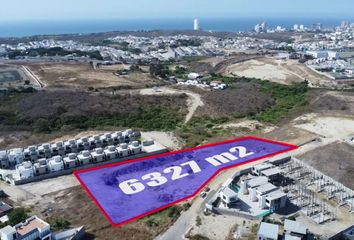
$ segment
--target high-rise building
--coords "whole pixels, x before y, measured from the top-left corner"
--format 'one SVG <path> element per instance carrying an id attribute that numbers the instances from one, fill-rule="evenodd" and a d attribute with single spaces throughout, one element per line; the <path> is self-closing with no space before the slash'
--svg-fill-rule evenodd
<path id="1" fill-rule="evenodd" d="M 200 29 L 199 20 L 198 19 L 194 19 L 193 25 L 193 29 L 196 31 L 199 31 Z"/>
<path id="2" fill-rule="evenodd" d="M 294 24 L 293 29 L 294 31 L 298 31 L 299 29 L 299 25 L 298 24 Z"/>

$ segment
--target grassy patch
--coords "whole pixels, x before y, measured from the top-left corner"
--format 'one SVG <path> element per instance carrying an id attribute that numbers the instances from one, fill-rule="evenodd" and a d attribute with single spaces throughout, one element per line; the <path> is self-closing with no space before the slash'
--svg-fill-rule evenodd
<path id="1" fill-rule="evenodd" d="M 225 83 L 229 85 L 231 89 L 237 89 L 241 87 L 246 83 L 256 89 L 260 92 L 271 96 L 275 100 L 271 107 L 263 110 L 257 114 L 248 115 L 248 117 L 264 122 L 273 123 L 277 123 L 288 115 L 292 110 L 306 106 L 308 103 L 306 95 L 308 91 L 308 82 L 306 81 L 300 83 L 296 83 L 291 85 L 285 85 L 272 82 L 266 80 L 262 80 L 253 78 L 239 77 L 227 77 L 218 75 L 214 75 L 210 80 L 220 80 Z"/>
<path id="2" fill-rule="evenodd" d="M 226 122 L 230 119 L 226 118 L 215 119 L 208 117 L 194 117 L 187 123 L 178 128 L 177 132 L 185 141 L 186 147 L 193 147 L 199 145 L 204 141 L 208 139 L 208 138 L 220 136 L 226 136 L 230 134 L 226 129 L 220 128 L 215 128 L 213 127 Z"/>
<path id="3" fill-rule="evenodd" d="M 0 125 L 9 127 L 10 128 L 25 129 L 39 133 L 46 133 L 50 132 L 93 129 L 108 127 L 122 127 L 137 128 L 147 130 L 174 130 L 179 123 L 183 122 L 186 113 L 185 98 L 183 95 L 170 97 L 120 95 L 116 95 L 112 96 L 100 94 L 92 94 L 84 92 L 78 92 L 74 94 L 64 91 L 60 92 L 17 93 L 5 94 L 0 95 Z"/>

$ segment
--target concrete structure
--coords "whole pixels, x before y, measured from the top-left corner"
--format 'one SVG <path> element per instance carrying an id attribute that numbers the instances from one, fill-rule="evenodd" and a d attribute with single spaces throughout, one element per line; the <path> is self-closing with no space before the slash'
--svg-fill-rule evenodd
<path id="1" fill-rule="evenodd" d="M 9 163 L 8 154 L 7 156 L 7 151 L 0 151 L 0 168 L 5 169 L 9 168 L 10 167 Z"/>
<path id="2" fill-rule="evenodd" d="M 102 148 L 96 148 L 94 152 L 91 153 L 92 158 L 94 163 L 101 162 L 105 161 L 106 159 L 106 157 Z"/>
<path id="3" fill-rule="evenodd" d="M 72 139 L 70 140 L 69 140 L 65 142 L 64 143 L 65 152 L 66 154 L 71 153 L 77 153 L 78 151 L 78 145 L 76 141 L 77 140 Z"/>
<path id="4" fill-rule="evenodd" d="M 78 166 L 78 161 L 77 157 L 75 153 L 71 153 L 66 156 L 68 157 L 64 157 L 63 162 L 64 160 L 64 165 L 65 169 L 67 169 L 74 168 Z"/>
<path id="5" fill-rule="evenodd" d="M 0 234 L 1 240 L 61 240 L 79 240 L 85 238 L 85 230 L 83 226 L 76 228 L 67 230 L 57 233 L 52 233 L 51 229 L 49 224 L 36 216 L 33 216 L 18 224 L 14 226 L 7 226 L 1 229 L 0 230 Z"/>
<path id="6" fill-rule="evenodd" d="M 11 226 L 7 226 L 4 228 L 0 230 L 2 240 L 38 240 L 36 239 L 43 240 L 50 240 L 52 234 L 50 229 L 50 225 L 36 216 L 34 216 L 29 218 L 22 223 L 20 223 L 12 227 Z"/>
<path id="7" fill-rule="evenodd" d="M 252 169 L 252 174 L 257 175 L 255 176 L 260 176 L 262 171 L 275 167 L 272 164 L 268 163 L 262 163 L 264 164 L 259 164 L 254 166 Z"/>
<path id="8" fill-rule="evenodd" d="M 238 201 L 237 193 L 233 190 L 230 187 L 226 186 L 219 191 L 219 195 L 221 200 L 226 206 L 230 206 Z"/>
<path id="9" fill-rule="evenodd" d="M 264 209 L 269 209 L 275 211 L 282 208 L 286 206 L 287 199 L 287 195 L 283 192 L 277 187 L 270 183 L 268 178 L 264 176 L 259 176 L 255 177 L 246 178 L 246 177 L 241 179 L 240 194 L 246 195 L 249 194 L 250 201 L 254 202 L 258 202 L 259 208 Z"/>
<path id="10" fill-rule="evenodd" d="M 284 233 L 283 235 L 284 239 L 290 239 L 294 240 L 296 239 L 303 240 L 307 239 L 308 232 L 307 228 L 298 222 L 286 219 L 285 218 L 284 225 Z"/>
<path id="11" fill-rule="evenodd" d="M 86 150 L 90 150 L 90 144 L 88 140 L 88 138 L 84 137 L 82 138 L 81 138 L 77 140 L 78 150 L 81 151 Z"/>
<path id="12" fill-rule="evenodd" d="M 258 240 L 278 240 L 279 225 L 278 227 L 278 225 L 262 222 L 258 230 L 257 237 Z"/>
<path id="13" fill-rule="evenodd" d="M 130 155 L 129 148 L 128 150 L 128 145 L 125 143 L 123 143 L 119 145 L 120 146 L 116 148 L 118 152 L 120 157 L 126 157 Z"/>
<path id="14" fill-rule="evenodd" d="M 9 150 L 8 154 L 9 166 L 12 167 L 22 163 L 24 158 L 23 153 L 21 148 L 14 148 L 16 149 Z"/>
<path id="15" fill-rule="evenodd" d="M 46 174 L 50 172 L 49 168 L 47 164 L 47 160 L 44 158 L 45 159 L 40 159 L 36 161 L 33 165 L 35 175 L 41 175 Z"/>
<path id="16" fill-rule="evenodd" d="M 92 163 L 92 157 L 90 153 L 90 151 L 86 150 L 82 151 L 77 157 L 79 162 L 79 165 L 86 165 Z"/>
<path id="17" fill-rule="evenodd" d="M 23 153 L 24 157 L 24 160 L 27 161 L 34 161 L 38 159 L 38 152 L 36 146 L 29 146 L 28 148 L 24 149 Z"/>
<path id="18" fill-rule="evenodd" d="M 62 157 L 60 156 L 56 156 L 48 160 L 48 165 L 50 172 L 56 172 L 64 170 L 64 164 L 62 160 Z"/>
<path id="19" fill-rule="evenodd" d="M 131 154 L 136 155 L 134 154 L 138 154 L 142 152 L 142 148 L 138 141 L 134 141 L 128 146 L 131 151 Z"/>
<path id="20" fill-rule="evenodd" d="M 119 156 L 118 152 L 116 150 L 115 146 L 108 146 L 110 147 L 106 147 L 108 148 L 104 150 L 104 154 L 105 154 L 107 160 L 117 159 Z"/>
<path id="21" fill-rule="evenodd" d="M 62 141 L 58 141 L 60 142 L 57 142 L 53 144 L 51 144 L 52 155 L 56 155 L 65 156 L 65 150 L 64 143 Z"/>
<path id="22" fill-rule="evenodd" d="M 50 147 L 51 147 L 50 144 L 46 143 L 47 144 L 44 144 L 38 147 L 38 153 L 40 158 L 50 158 L 52 155 L 52 151 Z"/>
<path id="23" fill-rule="evenodd" d="M 32 164 L 29 160 L 18 165 L 16 165 L 16 170 L 18 174 L 20 179 L 24 179 L 31 178 L 34 176 L 34 172 Z"/>

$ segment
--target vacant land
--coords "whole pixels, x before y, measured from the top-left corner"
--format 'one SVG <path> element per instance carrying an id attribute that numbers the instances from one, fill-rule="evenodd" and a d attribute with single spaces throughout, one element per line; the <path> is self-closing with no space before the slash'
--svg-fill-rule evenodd
<path id="1" fill-rule="evenodd" d="M 14 87 L 21 86 L 25 85 L 25 80 L 29 80 L 29 79 L 20 67 L 9 65 L 4 65 L 0 64 L 0 88 L 3 87 Z"/>
<path id="2" fill-rule="evenodd" d="M 354 165 L 353 167 L 354 159 L 354 147 L 348 144 L 339 142 L 336 142 L 329 145 L 316 149 L 305 154 L 299 157 L 314 167 L 318 170 L 329 176 L 342 183 L 349 188 L 354 189 L 354 182 L 351 177 L 354 176 Z"/>
<path id="3" fill-rule="evenodd" d="M 82 89 L 95 88 L 118 88 L 116 89 L 125 88 L 140 88 L 143 86 L 154 84 L 154 80 L 150 77 L 149 73 L 137 72 L 133 72 L 126 76 L 118 76 L 114 75 L 115 71 L 122 70 L 122 66 L 104 67 L 95 69 L 88 63 L 35 63 L 27 65 L 39 79 L 48 87 L 61 88 L 65 87 L 70 88 Z"/>
<path id="4" fill-rule="evenodd" d="M 229 76 L 241 76 L 253 78 L 259 78 L 259 79 L 272 81 L 277 83 L 288 84 L 299 82 L 306 80 L 308 80 L 312 85 L 317 86 L 327 84 L 331 81 L 327 78 L 315 72 L 303 64 L 300 63 L 296 60 L 283 60 L 272 58 L 259 58 L 251 60 L 229 65 L 222 74 Z"/>
<path id="5" fill-rule="evenodd" d="M 160 233 L 168 228 L 175 220 L 181 210 L 182 209 L 174 207 L 157 213 L 148 217 L 125 225 L 117 228 L 113 228 L 91 199 L 80 186 L 79 186 L 47 195 L 44 195 L 42 200 L 40 200 L 41 204 L 34 203 L 33 210 L 45 219 L 54 218 L 67 219 L 73 227 L 84 225 L 87 233 L 86 239 L 100 239 L 104 240 L 117 239 L 137 240 L 144 239 L 148 240 L 152 239 Z M 48 198 L 53 200 L 49 201 L 43 201 Z"/>
<path id="6" fill-rule="evenodd" d="M 122 95 L 109 95 L 97 93 L 62 91 L 48 92 L 42 91 L 35 93 L 26 93 L 1 94 L 0 99 L 1 103 L 0 108 L 0 125 L 3 129 L 14 130 L 26 130 L 38 132 L 69 131 L 76 129 L 84 130 L 89 128 L 112 127 L 125 127 L 152 130 L 162 129 L 166 130 L 175 128 L 178 123 L 182 122 L 186 113 L 186 95 L 168 96 L 160 96 Z"/>

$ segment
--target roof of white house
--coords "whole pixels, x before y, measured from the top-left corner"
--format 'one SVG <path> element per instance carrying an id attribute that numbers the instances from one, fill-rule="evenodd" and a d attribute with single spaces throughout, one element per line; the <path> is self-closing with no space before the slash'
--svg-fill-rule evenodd
<path id="1" fill-rule="evenodd" d="M 270 183 L 266 183 L 266 184 L 260 186 L 255 189 L 262 195 L 273 191 L 274 191 L 278 189 L 279 188 Z"/>
<path id="2" fill-rule="evenodd" d="M 288 195 L 285 194 L 285 193 L 280 190 L 276 190 L 278 191 L 270 192 L 272 193 L 268 194 L 266 198 L 270 201 L 275 200 L 281 198 Z"/>
<path id="3" fill-rule="evenodd" d="M 277 175 L 281 173 L 281 170 L 278 168 L 270 168 L 272 169 L 268 169 L 263 171 L 262 172 L 263 175 L 268 177 Z"/>
<path id="4" fill-rule="evenodd" d="M 278 239 L 278 235 L 279 227 L 278 225 L 262 222 L 258 231 L 258 235 L 261 236 L 265 237 L 263 238 Z"/>
<path id="5" fill-rule="evenodd" d="M 257 177 L 250 179 L 247 183 L 248 187 L 252 188 L 257 187 L 264 184 L 268 183 L 268 178 L 264 176 L 260 176 L 262 177 Z"/>
<path id="6" fill-rule="evenodd" d="M 299 222 L 286 219 L 285 218 L 284 226 L 284 230 L 288 232 L 296 233 L 306 235 L 307 231 L 306 227 L 300 223 Z"/>
<path id="7" fill-rule="evenodd" d="M 232 198 L 236 196 L 237 198 L 237 193 L 233 190 L 227 186 L 227 187 L 224 188 L 221 192 L 226 196 L 229 198 Z"/>
<path id="8" fill-rule="evenodd" d="M 12 234 L 12 233 L 16 232 L 15 228 L 8 225 L 8 226 L 3 227 L 5 228 L 0 229 L 0 232 L 6 235 Z"/>
<path id="9" fill-rule="evenodd" d="M 254 165 L 254 169 L 261 170 L 271 168 L 273 167 L 273 165 L 269 163 L 262 163 L 264 164 L 259 164 L 255 166 Z"/>

